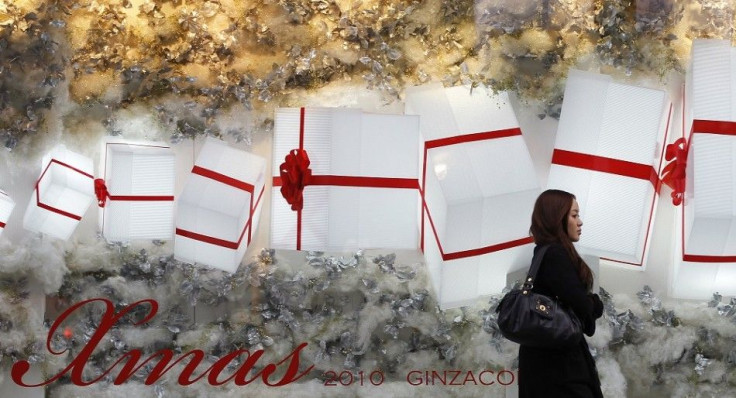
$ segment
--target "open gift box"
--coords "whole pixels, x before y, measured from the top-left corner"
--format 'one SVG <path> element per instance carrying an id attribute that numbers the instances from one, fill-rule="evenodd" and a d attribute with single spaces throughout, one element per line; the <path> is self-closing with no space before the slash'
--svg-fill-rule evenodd
<path id="1" fill-rule="evenodd" d="M 8 220 L 15 206 L 15 202 L 4 191 L 0 190 L 0 236 L 5 228 Z"/>
<path id="2" fill-rule="evenodd" d="M 538 179 L 513 109 L 505 92 L 494 96 L 483 88 L 455 87 L 445 89 L 440 83 L 406 89 L 406 113 L 421 116 L 421 131 L 424 139 L 423 178 L 422 182 L 424 201 L 422 232 L 425 258 L 435 291 L 443 308 L 456 307 L 470 303 L 481 296 L 500 292 L 506 286 L 506 274 L 528 266 L 532 255 L 531 239 L 529 235 L 530 218 L 534 203 L 540 192 Z"/>
<path id="3" fill-rule="evenodd" d="M 264 190 L 266 160 L 259 156 L 230 147 L 225 142 L 212 138 L 208 138 L 198 154 L 193 168 L 182 193 L 178 200 L 176 221 L 175 258 L 181 261 L 210 266 L 230 272 L 236 271 L 258 226 Z"/>
<path id="4" fill-rule="evenodd" d="M 62 144 L 55 147 L 43 157 L 42 162 L 41 174 L 35 184 L 33 193 L 26 210 L 23 222 L 24 228 L 30 231 L 43 233 L 59 239 L 66 240 L 70 238 L 80 221 L 95 198 L 94 188 L 93 163 L 91 159 L 67 149 Z"/>
<path id="5" fill-rule="evenodd" d="M 100 178 L 95 180 L 95 187 L 99 208 L 99 227 L 104 237 L 109 241 L 154 240 L 170 240 L 173 234 L 174 224 L 175 155 L 172 149 L 165 144 L 154 142 L 136 142 L 111 138 L 107 138 L 102 142 L 100 168 Z"/>

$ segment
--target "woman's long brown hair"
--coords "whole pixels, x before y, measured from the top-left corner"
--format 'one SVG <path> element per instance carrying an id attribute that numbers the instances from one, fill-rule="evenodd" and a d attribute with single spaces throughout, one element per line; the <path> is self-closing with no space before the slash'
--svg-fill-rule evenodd
<path id="1" fill-rule="evenodd" d="M 588 290 L 592 289 L 593 281 L 593 274 L 576 250 L 567 232 L 568 216 L 575 198 L 573 194 L 561 190 L 549 189 L 540 194 L 535 203 L 531 220 L 530 233 L 537 245 L 541 245 L 553 243 L 560 243 L 567 251 L 581 280 Z"/>

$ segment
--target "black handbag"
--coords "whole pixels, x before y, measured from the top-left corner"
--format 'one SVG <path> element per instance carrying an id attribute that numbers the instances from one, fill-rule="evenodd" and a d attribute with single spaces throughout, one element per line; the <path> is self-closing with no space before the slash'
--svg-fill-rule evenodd
<path id="1" fill-rule="evenodd" d="M 507 293 L 497 306 L 497 323 L 502 335 L 509 340 L 523 345 L 546 348 L 559 348 L 571 346 L 576 344 L 582 339 L 582 326 L 580 321 L 572 310 L 555 299 L 539 293 L 532 292 L 533 285 L 542 260 L 549 245 L 539 248 L 533 259 L 526 280 L 522 286 Z"/>

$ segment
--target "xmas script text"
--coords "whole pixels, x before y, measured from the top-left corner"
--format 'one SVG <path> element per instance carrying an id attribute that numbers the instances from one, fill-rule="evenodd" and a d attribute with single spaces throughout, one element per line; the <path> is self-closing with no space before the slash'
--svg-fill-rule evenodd
<path id="1" fill-rule="evenodd" d="M 153 384 L 180 362 L 186 362 L 177 380 L 180 385 L 189 385 L 204 379 L 211 385 L 222 385 L 232 381 L 239 386 L 246 385 L 260 378 L 267 386 L 283 386 L 298 380 L 312 370 L 311 366 L 300 372 L 299 353 L 308 343 L 301 343 L 292 352 L 277 363 L 258 364 L 259 359 L 264 354 L 264 350 L 249 351 L 241 348 L 220 358 L 208 368 L 196 376 L 197 369 L 206 356 L 204 351 L 197 349 L 182 354 L 177 357 L 172 349 L 162 349 L 141 361 L 143 354 L 140 349 L 133 349 L 123 355 L 103 373 L 96 378 L 89 380 L 83 380 L 84 368 L 97 346 L 111 328 L 123 317 L 138 306 L 150 306 L 142 320 L 133 323 L 137 326 L 150 321 L 158 312 L 158 303 L 151 299 L 142 300 L 128 305 L 116 313 L 112 301 L 102 298 L 93 298 L 75 304 L 59 316 L 50 328 L 46 344 L 49 352 L 54 355 L 64 355 L 66 350 L 56 351 L 51 347 L 52 338 L 65 319 L 81 307 L 95 302 L 104 303 L 106 309 L 98 327 L 90 339 L 72 360 L 68 366 L 53 376 L 37 384 L 30 384 L 23 381 L 24 376 L 30 368 L 30 363 L 26 360 L 21 360 L 13 364 L 11 372 L 12 379 L 16 384 L 26 387 L 37 387 L 50 384 L 68 374 L 72 383 L 79 386 L 86 386 L 96 383 L 118 368 L 119 371 L 113 380 L 115 385 L 123 384 L 142 368 L 151 363 L 153 367 L 145 380 L 146 385 Z M 232 362 L 242 358 L 242 362 L 232 374 L 223 374 Z M 270 380 L 270 376 L 279 371 L 283 371 L 280 380 Z M 257 364 L 260 371 L 251 374 Z M 281 370 L 282 365 L 287 368 Z"/>

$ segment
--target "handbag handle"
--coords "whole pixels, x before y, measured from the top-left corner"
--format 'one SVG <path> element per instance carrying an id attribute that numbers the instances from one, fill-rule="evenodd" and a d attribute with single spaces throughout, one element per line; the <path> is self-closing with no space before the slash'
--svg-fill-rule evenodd
<path id="1" fill-rule="evenodd" d="M 545 253 L 550 246 L 550 244 L 547 244 L 540 247 L 538 252 L 534 254 L 532 262 L 525 281 L 522 287 L 522 293 L 526 294 L 533 288 L 533 284 Z"/>

